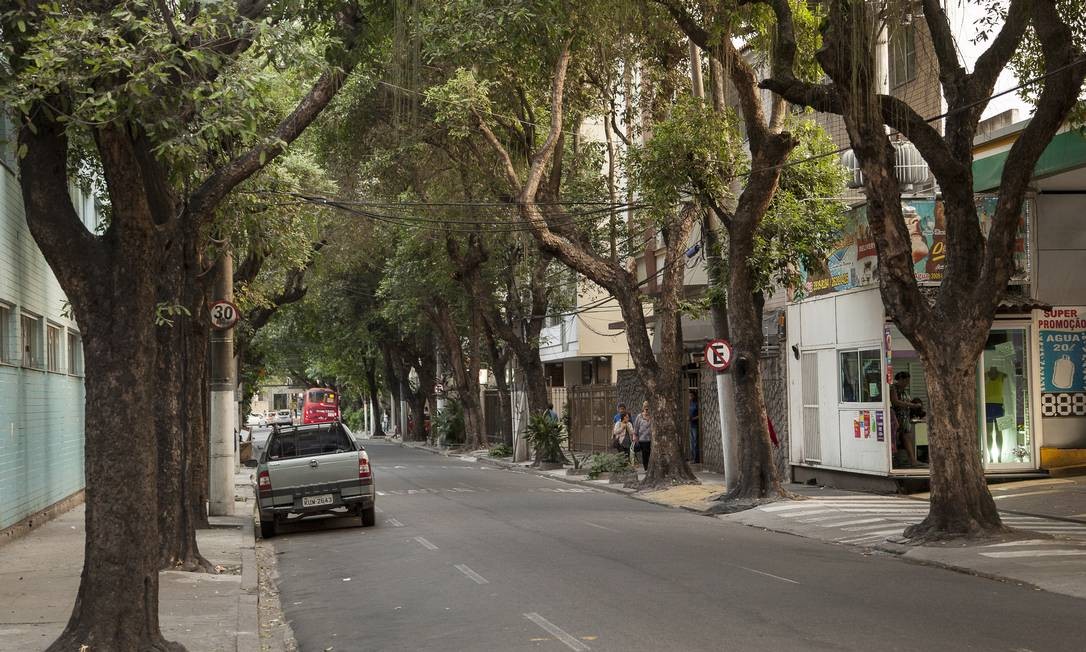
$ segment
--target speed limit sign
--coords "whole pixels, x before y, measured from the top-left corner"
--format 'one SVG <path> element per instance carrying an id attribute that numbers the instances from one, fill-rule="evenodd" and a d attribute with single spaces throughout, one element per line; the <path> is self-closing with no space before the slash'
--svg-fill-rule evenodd
<path id="1" fill-rule="evenodd" d="M 210 321 L 213 328 L 219 330 L 226 330 L 234 327 L 238 321 L 239 317 L 239 313 L 237 307 L 231 302 L 224 300 L 214 301 L 210 306 Z"/>

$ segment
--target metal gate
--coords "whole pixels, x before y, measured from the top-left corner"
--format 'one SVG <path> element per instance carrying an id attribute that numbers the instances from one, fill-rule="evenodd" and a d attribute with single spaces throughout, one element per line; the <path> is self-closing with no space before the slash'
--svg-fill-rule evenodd
<path id="1" fill-rule="evenodd" d="M 617 385 L 598 385 L 576 386 L 569 388 L 568 399 L 570 408 L 569 447 L 573 451 L 592 452 L 610 450 L 614 411 L 617 400 Z"/>
<path id="2" fill-rule="evenodd" d="M 484 393 L 484 414 L 485 430 L 488 443 L 494 445 L 503 443 L 512 445 L 512 435 L 510 401 L 509 392 L 502 392 L 496 389 L 486 389 Z"/>

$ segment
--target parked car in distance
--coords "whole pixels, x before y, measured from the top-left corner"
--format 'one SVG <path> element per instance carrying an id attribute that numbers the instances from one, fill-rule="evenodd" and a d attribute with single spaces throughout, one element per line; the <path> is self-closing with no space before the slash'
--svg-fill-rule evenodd
<path id="1" fill-rule="evenodd" d="M 287 409 L 279 410 L 274 413 L 271 423 L 278 425 L 291 425 L 293 422 L 291 411 Z"/>
<path id="2" fill-rule="evenodd" d="M 261 455 L 257 468 L 257 484 L 261 534 L 265 539 L 274 536 L 279 524 L 294 516 L 292 520 L 320 514 L 360 517 L 362 526 L 372 526 L 375 522 L 375 500 L 374 479 L 367 452 L 355 439 L 349 429 L 340 422 L 274 428 Z"/>
<path id="3" fill-rule="evenodd" d="M 257 413 L 252 413 L 247 416 L 246 425 L 250 427 L 263 427 L 268 425 L 267 417 L 265 415 Z"/>

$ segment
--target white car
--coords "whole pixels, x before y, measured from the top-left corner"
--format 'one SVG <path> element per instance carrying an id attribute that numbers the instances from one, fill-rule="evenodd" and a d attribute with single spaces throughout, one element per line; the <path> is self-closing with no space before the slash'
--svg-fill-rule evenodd
<path id="1" fill-rule="evenodd" d="M 249 427 L 263 427 L 268 425 L 268 421 L 266 416 L 258 413 L 250 413 L 247 418 L 246 425 Z"/>
<path id="2" fill-rule="evenodd" d="M 291 411 L 285 409 L 276 411 L 274 414 L 272 423 L 276 425 L 292 425 L 293 421 Z"/>

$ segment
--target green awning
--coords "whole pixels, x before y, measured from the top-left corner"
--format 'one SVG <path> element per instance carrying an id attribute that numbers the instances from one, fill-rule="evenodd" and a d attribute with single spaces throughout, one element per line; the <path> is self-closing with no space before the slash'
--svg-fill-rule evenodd
<path id="1" fill-rule="evenodd" d="M 1086 166 L 1086 140 L 1078 128 L 1056 135 L 1040 157 L 1035 167 L 1034 178 L 1046 177 L 1077 168 Z M 999 185 L 1004 165 L 1010 150 L 974 160 L 973 166 L 974 192 L 995 191 Z"/>

